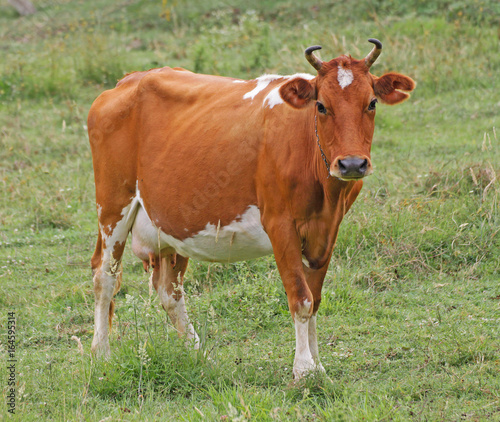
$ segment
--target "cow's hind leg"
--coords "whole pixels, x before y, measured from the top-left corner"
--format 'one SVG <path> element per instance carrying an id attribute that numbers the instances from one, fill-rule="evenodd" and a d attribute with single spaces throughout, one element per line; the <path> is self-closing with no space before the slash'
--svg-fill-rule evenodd
<path id="1" fill-rule="evenodd" d="M 134 203 L 132 202 L 112 218 L 109 213 L 104 219 L 103 210 L 100 210 L 98 239 L 95 251 L 91 261 L 93 277 L 95 300 L 94 327 L 94 333 L 91 350 L 96 356 L 109 356 L 110 352 L 109 341 L 109 335 L 114 309 L 113 297 L 120 289 L 122 274 L 121 260 L 127 237 L 133 222 Z"/>
<path id="2" fill-rule="evenodd" d="M 152 276 L 153 284 L 158 294 L 163 307 L 169 316 L 180 337 L 186 336 L 186 345 L 191 346 L 195 349 L 199 349 L 200 344 L 198 336 L 193 326 L 189 321 L 185 303 L 183 287 L 183 279 L 188 263 L 188 259 L 179 255 L 172 251 L 163 250 L 158 258 L 156 256 Z"/>

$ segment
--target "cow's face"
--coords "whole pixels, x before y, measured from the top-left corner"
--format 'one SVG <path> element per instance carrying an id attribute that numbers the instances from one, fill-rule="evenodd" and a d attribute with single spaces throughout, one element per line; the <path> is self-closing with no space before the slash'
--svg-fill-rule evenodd
<path id="1" fill-rule="evenodd" d="M 408 92 L 415 88 L 415 82 L 409 77 L 396 73 L 388 73 L 379 78 L 369 72 L 370 67 L 381 52 L 381 43 L 376 40 L 370 40 L 377 45 L 364 60 L 355 60 L 348 56 L 342 56 L 327 62 L 322 62 L 312 54 L 312 50 L 320 47 L 312 47 L 306 51 L 306 57 L 318 71 L 318 77 L 310 81 L 299 78 L 292 79 L 280 88 L 280 94 L 284 101 L 297 108 L 315 106 L 315 132 L 330 165 L 330 174 L 342 180 L 358 180 L 372 173 L 370 153 L 374 129 L 374 121 L 377 101 L 387 104 L 396 104 L 403 101 L 409 97 Z"/>

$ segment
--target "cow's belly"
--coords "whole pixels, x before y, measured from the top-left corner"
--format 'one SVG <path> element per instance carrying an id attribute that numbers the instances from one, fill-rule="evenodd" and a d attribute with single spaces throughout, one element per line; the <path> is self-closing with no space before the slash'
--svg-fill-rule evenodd
<path id="1" fill-rule="evenodd" d="M 175 238 L 165 233 L 154 226 L 144 208 L 140 205 L 132 229 L 132 250 L 140 259 L 147 260 L 150 253 L 157 255 L 160 249 L 172 248 L 180 255 L 202 261 L 219 262 L 232 262 L 252 259 L 273 253 L 271 243 L 260 222 L 260 213 L 257 206 L 253 205 L 248 207 L 244 214 L 228 225 L 221 227 L 208 223 L 205 229 L 188 238 L 181 240 Z"/>

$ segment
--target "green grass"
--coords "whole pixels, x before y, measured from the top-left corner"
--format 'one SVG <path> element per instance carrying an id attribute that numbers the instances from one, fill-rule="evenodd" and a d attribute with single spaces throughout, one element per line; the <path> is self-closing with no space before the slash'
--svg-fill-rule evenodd
<path id="1" fill-rule="evenodd" d="M 144 420 L 419 421 L 500 420 L 500 272 L 499 165 L 500 147 L 499 88 L 500 54 L 498 42 L 499 3 L 492 0 L 460 1 L 400 0 L 336 2 L 276 1 L 247 2 L 205 1 L 126 2 L 42 1 L 35 1 L 39 13 L 21 19 L 7 3 L 0 5 L 0 219 L 0 339 L 2 404 L 7 396 L 6 328 L 8 311 L 17 312 L 17 413 L 9 419 L 6 406 L 0 405 L 0 419 L 25 421 L 40 420 Z M 323 60 L 348 52 L 358 58 L 369 51 L 368 37 L 380 38 L 385 50 L 372 71 L 377 75 L 392 69 L 412 76 L 419 84 L 411 99 L 399 107 L 379 107 L 372 156 L 376 168 L 343 224 L 326 280 L 319 315 L 320 354 L 330 380 L 316 376 L 295 385 L 292 381 L 294 331 L 278 272 L 272 258 L 228 265 L 191 262 L 185 278 L 189 312 L 202 340 L 202 354 L 185 349 L 173 330 L 138 261 L 127 247 L 124 264 L 124 281 L 117 303 L 110 361 L 95 362 L 89 353 L 93 327 L 93 294 L 89 263 L 97 231 L 91 158 L 86 132 L 86 116 L 92 100 L 127 72 L 165 65 L 180 66 L 201 72 L 250 78 L 266 73 L 312 72 L 302 53 L 308 45 L 323 44 Z M 73 336 L 81 339 L 83 354 Z"/>

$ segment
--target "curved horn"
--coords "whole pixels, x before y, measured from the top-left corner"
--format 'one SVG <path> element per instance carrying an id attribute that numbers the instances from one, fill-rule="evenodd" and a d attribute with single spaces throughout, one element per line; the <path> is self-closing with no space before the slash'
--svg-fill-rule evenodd
<path id="1" fill-rule="evenodd" d="M 381 53 L 382 49 L 382 44 L 378 39 L 370 38 L 368 41 L 371 43 L 375 44 L 371 52 L 367 55 L 365 59 L 365 63 L 368 69 L 371 67 Z"/>
<path id="2" fill-rule="evenodd" d="M 320 59 L 313 54 L 313 51 L 318 50 L 323 48 L 317 44 L 316 46 L 312 46 L 306 49 L 305 52 L 305 56 L 309 63 L 318 71 L 320 71 L 321 67 L 322 67 L 323 63 Z"/>

